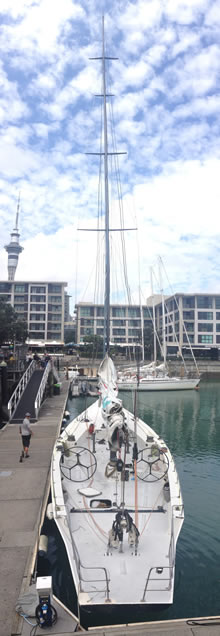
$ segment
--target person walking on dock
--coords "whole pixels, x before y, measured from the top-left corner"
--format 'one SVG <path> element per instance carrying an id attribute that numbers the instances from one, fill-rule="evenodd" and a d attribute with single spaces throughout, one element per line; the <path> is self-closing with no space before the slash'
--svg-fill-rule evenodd
<path id="1" fill-rule="evenodd" d="M 29 456 L 29 450 L 31 435 L 33 435 L 33 431 L 30 428 L 30 413 L 26 413 L 25 417 L 22 423 L 19 428 L 19 431 L 22 436 L 23 449 L 21 459 L 22 462 L 22 457 L 24 457 L 28 458 Z"/>

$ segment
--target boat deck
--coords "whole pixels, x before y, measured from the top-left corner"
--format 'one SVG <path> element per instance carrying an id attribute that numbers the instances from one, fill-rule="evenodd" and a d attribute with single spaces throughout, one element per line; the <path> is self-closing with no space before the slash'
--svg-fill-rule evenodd
<path id="1" fill-rule="evenodd" d="M 127 478 L 123 483 L 120 474 L 109 466 L 109 448 L 107 429 L 103 428 L 103 420 L 97 416 L 96 421 L 96 434 L 94 446 L 88 429 L 91 415 L 96 409 L 94 405 L 87 410 L 87 418 L 84 422 L 81 417 L 66 428 L 65 435 L 75 433 L 74 440 L 67 443 L 61 466 L 62 484 L 71 538 L 69 538 L 62 520 L 57 519 L 58 526 L 69 546 L 69 556 L 75 550 L 75 561 L 80 562 L 80 601 L 84 606 L 84 601 L 93 604 L 108 602 L 120 604 L 131 603 L 171 603 L 173 596 L 173 571 L 171 555 L 172 512 L 171 504 L 167 502 L 164 493 L 164 484 L 166 480 L 167 466 L 164 459 L 155 460 L 153 453 L 153 441 L 146 443 L 147 425 L 139 441 L 139 450 L 143 450 L 144 456 L 151 464 L 152 473 L 150 481 L 144 479 L 150 466 L 144 462 L 138 465 L 138 508 L 135 514 L 135 484 L 132 461 L 133 443 L 129 444 L 126 456 Z M 139 530 L 138 544 L 136 550 L 134 543 L 129 543 L 130 536 L 126 528 L 123 533 L 122 545 L 109 543 L 109 536 L 118 512 L 123 508 L 122 501 L 126 502 L 124 507 Z M 132 437 L 134 426 L 133 415 L 130 424 L 130 432 Z M 108 579 L 109 597 L 106 591 L 106 577 Z"/>

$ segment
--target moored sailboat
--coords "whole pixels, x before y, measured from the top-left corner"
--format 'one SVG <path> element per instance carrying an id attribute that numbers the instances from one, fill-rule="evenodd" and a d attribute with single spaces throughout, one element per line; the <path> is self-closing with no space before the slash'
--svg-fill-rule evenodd
<path id="1" fill-rule="evenodd" d="M 111 621 L 114 622 L 113 610 L 122 606 L 134 608 L 138 606 L 167 605 L 173 602 L 175 571 L 176 543 L 184 520 L 184 508 L 178 476 L 173 458 L 163 439 L 137 415 L 137 404 L 133 414 L 124 408 L 118 396 L 116 369 L 109 354 L 110 265 L 109 260 L 109 216 L 107 166 L 108 155 L 105 71 L 104 21 L 103 22 L 103 49 L 102 53 L 105 142 L 104 148 L 105 180 L 105 243 L 106 247 L 105 284 L 105 354 L 99 369 L 99 399 L 69 423 L 56 442 L 52 456 L 51 481 L 53 516 L 65 544 L 77 595 L 79 611 L 111 608 Z"/>
<path id="2" fill-rule="evenodd" d="M 188 375 L 186 366 L 172 323 L 171 325 L 179 351 L 178 354 L 182 359 L 184 374 L 179 376 L 173 376 L 169 374 L 167 363 L 167 348 L 166 335 L 165 312 L 165 303 L 163 291 L 161 286 L 162 316 L 162 345 L 157 333 L 155 315 L 155 306 L 153 301 L 152 310 L 153 336 L 154 361 L 148 364 L 141 364 L 138 368 L 128 367 L 118 372 L 118 389 L 125 391 L 151 391 L 184 390 L 190 390 L 198 388 L 200 381 L 200 375 L 197 363 L 189 339 L 188 342 L 194 364 L 195 369 L 193 378 Z M 157 343 L 158 343 L 163 360 L 159 365 L 157 362 Z M 152 299 L 154 299 L 153 291 L 152 272 L 151 273 L 151 289 Z M 188 336 L 183 322 L 184 329 L 188 339 Z M 144 344 L 141 349 L 144 350 Z"/>

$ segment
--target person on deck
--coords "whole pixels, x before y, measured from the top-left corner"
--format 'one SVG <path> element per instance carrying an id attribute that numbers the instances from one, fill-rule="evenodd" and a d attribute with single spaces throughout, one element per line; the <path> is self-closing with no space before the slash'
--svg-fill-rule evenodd
<path id="1" fill-rule="evenodd" d="M 25 417 L 22 423 L 19 428 L 19 431 L 22 436 L 23 449 L 22 453 L 22 457 L 24 457 L 28 458 L 29 456 L 29 450 L 31 435 L 33 435 L 33 431 L 30 428 L 30 413 L 26 413 Z"/>

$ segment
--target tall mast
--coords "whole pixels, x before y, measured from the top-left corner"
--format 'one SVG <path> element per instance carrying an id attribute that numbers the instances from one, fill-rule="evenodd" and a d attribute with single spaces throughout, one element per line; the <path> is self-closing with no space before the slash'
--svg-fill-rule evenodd
<path id="1" fill-rule="evenodd" d="M 164 294 L 162 282 L 161 262 L 160 256 L 159 258 L 159 277 L 161 294 L 162 306 L 162 326 L 163 340 L 162 338 L 163 344 L 163 352 L 164 364 L 166 367 L 166 359 L 167 355 L 166 346 L 166 334 L 165 315 L 165 311 Z"/>
<path id="2" fill-rule="evenodd" d="M 157 356 L 156 339 L 156 329 L 155 310 L 155 302 L 154 298 L 153 281 L 153 270 L 151 266 L 150 271 L 151 289 L 152 302 L 153 316 L 153 330 L 154 334 L 153 338 L 154 346 L 154 362 L 156 363 Z"/>
<path id="3" fill-rule="evenodd" d="M 104 314 L 104 346 L 105 352 L 109 353 L 110 335 L 110 257 L 109 234 L 109 194 L 108 171 L 108 136 L 107 119 L 106 86 L 105 52 L 104 25 L 104 15 L 102 18 L 102 70 L 103 92 L 104 125 L 104 174 L 105 208 L 105 291 Z"/>
<path id="4" fill-rule="evenodd" d="M 110 240 L 109 242 L 110 231 L 121 231 L 121 228 L 110 229 L 109 224 L 109 192 L 108 169 L 108 155 L 114 155 L 127 154 L 124 152 L 116 152 L 118 151 L 108 152 L 108 133 L 107 110 L 107 97 L 113 96 L 106 92 L 106 60 L 116 60 L 119 58 L 113 57 L 105 56 L 104 16 L 102 16 L 102 57 L 91 57 L 92 60 L 102 60 L 102 78 L 103 90 L 102 94 L 96 97 L 103 97 L 103 108 L 104 114 L 103 118 L 104 128 L 104 152 L 99 153 L 93 152 L 85 153 L 95 155 L 104 155 L 104 180 L 105 202 L 105 226 L 104 230 L 105 234 L 105 288 L 104 311 L 104 354 L 109 353 L 110 341 Z M 135 228 L 123 228 L 123 232 L 126 229 L 137 229 Z"/>

